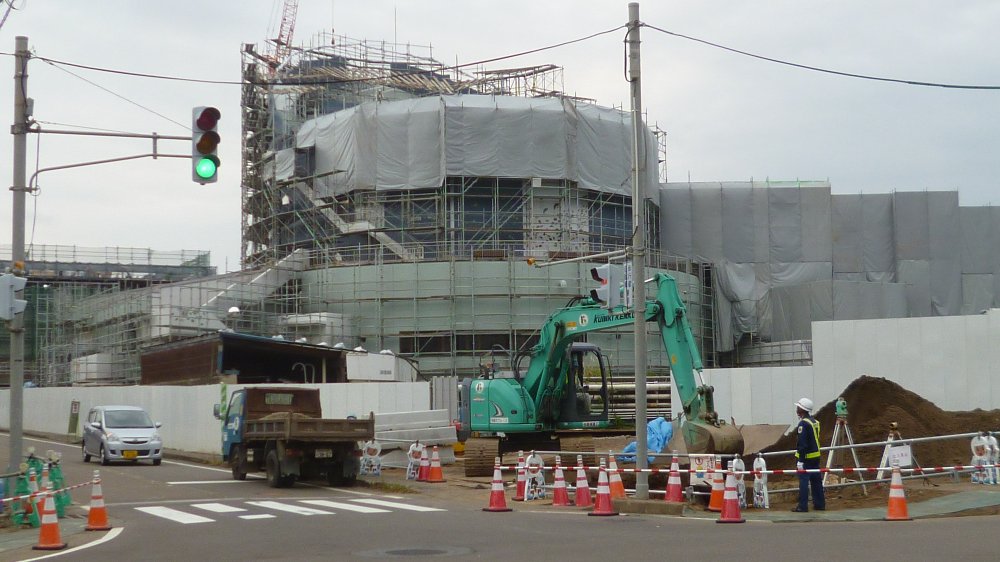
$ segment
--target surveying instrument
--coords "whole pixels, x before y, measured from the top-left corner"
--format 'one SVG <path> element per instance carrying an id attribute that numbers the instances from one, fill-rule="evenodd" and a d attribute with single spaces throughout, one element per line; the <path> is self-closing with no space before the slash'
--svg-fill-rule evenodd
<path id="1" fill-rule="evenodd" d="M 842 397 L 838 397 L 835 406 L 836 420 L 830 447 L 831 447 L 827 460 L 826 468 L 829 469 L 833 467 L 835 459 L 841 451 L 838 447 L 843 446 L 845 440 L 852 456 L 855 468 L 860 468 L 861 466 L 855 447 L 855 444 L 847 421 L 848 413 L 846 400 Z M 862 489 L 865 496 L 868 496 L 862 473 L 858 471 L 858 476 L 862 483 Z M 830 472 L 823 473 L 823 485 L 825 488 Z M 847 480 L 845 474 L 844 481 Z"/>

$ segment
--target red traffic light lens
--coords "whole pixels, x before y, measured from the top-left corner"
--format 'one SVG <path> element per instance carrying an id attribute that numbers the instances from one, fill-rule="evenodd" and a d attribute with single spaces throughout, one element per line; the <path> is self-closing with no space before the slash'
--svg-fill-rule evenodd
<path id="1" fill-rule="evenodd" d="M 217 108 L 211 107 L 205 107 L 196 120 L 196 126 L 202 130 L 206 130 L 214 129 L 221 117 L 221 113 Z"/>

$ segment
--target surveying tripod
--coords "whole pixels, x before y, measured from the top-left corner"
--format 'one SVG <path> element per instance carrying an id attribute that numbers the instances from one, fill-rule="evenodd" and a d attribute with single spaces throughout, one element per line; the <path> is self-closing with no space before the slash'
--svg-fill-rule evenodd
<path id="1" fill-rule="evenodd" d="M 851 454 L 856 468 L 860 468 L 861 466 L 855 447 L 855 444 L 847 420 L 847 406 L 846 401 L 843 397 L 839 397 L 836 402 L 835 406 L 836 410 L 836 420 L 831 443 L 831 448 L 827 460 L 826 468 L 829 469 L 833 467 L 836 455 L 842 450 L 835 447 L 843 446 L 845 438 Z M 858 471 L 858 476 L 862 483 L 862 489 L 865 496 L 867 496 L 867 489 L 864 483 L 864 478 L 862 473 Z M 823 473 L 823 485 L 825 488 L 830 472 Z"/>

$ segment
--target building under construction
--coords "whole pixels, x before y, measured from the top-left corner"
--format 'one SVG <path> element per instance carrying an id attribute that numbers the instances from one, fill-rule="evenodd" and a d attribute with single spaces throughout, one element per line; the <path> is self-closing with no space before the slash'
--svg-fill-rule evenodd
<path id="1" fill-rule="evenodd" d="M 169 272 L 111 279 L 58 276 L 64 297 L 33 296 L 45 283 L 46 264 L 29 266 L 35 351 L 26 364 L 27 379 L 42 385 L 139 382 L 139 355 L 222 330 L 289 341 L 296 345 L 392 352 L 416 360 L 422 375 L 469 375 L 529 344 L 548 315 L 591 288 L 590 261 L 531 268 L 526 260 L 553 261 L 620 249 L 631 243 L 632 137 L 629 114 L 561 93 L 561 69 L 552 65 L 502 70 L 450 67 L 435 60 L 429 48 L 320 34 L 303 46 L 278 50 L 245 44 L 243 51 L 242 271 L 218 276 L 207 267 L 207 255 L 179 256 Z M 660 173 L 664 154 L 656 135 L 644 128 L 639 154 L 649 266 L 677 277 L 706 366 L 804 365 L 812 361 L 811 321 L 977 313 L 1000 304 L 996 248 L 1000 240 L 1000 215 L 995 209 L 959 207 L 956 192 L 832 195 L 830 182 L 667 183 Z M 630 331 L 587 334 L 609 356 L 615 379 L 627 387 L 634 355 Z M 670 369 L 658 339 L 652 336 L 648 355 L 652 388 L 661 388 Z M 651 400 L 667 400 L 666 392 L 650 391 Z M 650 414 L 668 411 L 651 403 Z"/>

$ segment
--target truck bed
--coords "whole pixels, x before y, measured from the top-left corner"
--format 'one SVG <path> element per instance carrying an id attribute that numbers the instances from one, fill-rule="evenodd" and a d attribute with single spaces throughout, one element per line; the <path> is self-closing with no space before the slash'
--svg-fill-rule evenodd
<path id="1" fill-rule="evenodd" d="M 374 418 L 372 414 L 368 419 L 330 419 L 303 417 L 288 412 L 269 415 L 267 419 L 245 420 L 244 435 L 246 440 L 257 440 L 280 439 L 296 441 L 330 442 L 335 441 L 364 441 L 374 438 Z"/>

